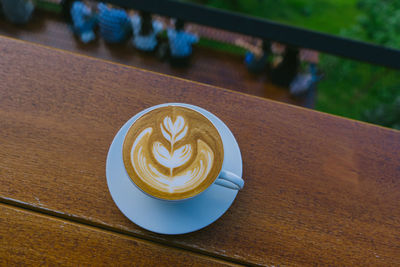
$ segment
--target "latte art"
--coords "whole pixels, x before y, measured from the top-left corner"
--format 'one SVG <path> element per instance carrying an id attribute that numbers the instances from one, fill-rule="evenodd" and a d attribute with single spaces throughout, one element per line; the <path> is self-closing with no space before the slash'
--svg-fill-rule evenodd
<path id="1" fill-rule="evenodd" d="M 124 164 L 131 179 L 144 191 L 156 197 L 167 199 L 181 199 L 190 197 L 199 193 L 209 186 L 216 178 L 222 168 L 223 154 L 222 141 L 218 132 L 209 120 L 199 113 L 193 110 L 177 106 L 168 106 L 151 111 L 138 119 L 129 130 L 124 142 L 123 151 Z"/>
<path id="2" fill-rule="evenodd" d="M 194 186 L 198 183 L 201 183 L 207 176 L 212 166 L 214 155 L 208 145 L 199 139 L 197 145 L 197 154 L 191 165 L 178 173 L 173 170 L 183 165 L 193 156 L 193 150 L 191 144 L 185 144 L 176 149 L 176 142 L 184 138 L 187 133 L 188 127 L 185 122 L 183 117 L 179 116 L 173 124 L 170 117 L 166 117 L 163 124 L 160 125 L 161 131 L 165 139 L 171 144 L 167 149 L 161 142 L 157 141 L 153 143 L 152 150 L 153 155 L 157 162 L 170 170 L 167 176 L 156 169 L 158 168 L 147 161 L 143 151 L 144 147 L 148 144 L 149 138 L 153 130 L 151 127 L 147 128 L 140 133 L 133 145 L 131 151 L 131 162 L 135 171 L 141 179 L 145 181 L 150 185 L 172 193 L 177 190 L 184 188 L 187 189 Z"/>
<path id="3" fill-rule="evenodd" d="M 184 117 L 178 116 L 177 120 L 173 124 L 170 117 L 166 117 L 163 122 L 163 124 L 160 124 L 161 131 L 165 139 L 167 139 L 170 144 L 170 151 L 162 145 L 162 143 L 157 141 L 153 145 L 153 153 L 157 161 L 163 165 L 170 168 L 171 177 L 173 168 L 178 167 L 186 163 L 189 159 L 192 153 L 192 149 L 190 144 L 184 145 L 179 148 L 175 150 L 174 144 L 186 136 L 188 128 L 185 124 Z"/>

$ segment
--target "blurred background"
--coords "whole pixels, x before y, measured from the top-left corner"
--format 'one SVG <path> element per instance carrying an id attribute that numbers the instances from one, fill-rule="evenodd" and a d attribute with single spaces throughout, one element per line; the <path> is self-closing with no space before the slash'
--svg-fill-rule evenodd
<path id="1" fill-rule="evenodd" d="M 353 39 L 360 40 L 397 49 L 400 49 L 400 1 L 394 0 L 257 0 L 184 0 L 187 2 L 191 2 L 237 12 L 244 14 L 272 20 L 286 24 Z M 324 77 L 318 85 L 318 97 L 316 98 L 315 109 L 325 112 L 389 127 L 400 129 L 400 71 L 341 58 L 320 53 L 319 69 L 324 73 Z"/>
<path id="2" fill-rule="evenodd" d="M 0 19 L 0 34 L 137 67 L 271 99 L 400 130 L 400 74 L 396 67 L 400 44 L 400 1 L 394 0 L 227 0 L 137 1 L 107 1 L 110 9 L 124 11 L 131 22 L 135 14 L 144 20 L 141 8 L 150 13 L 152 21 L 159 21 L 163 28 L 157 34 L 157 48 L 149 53 L 135 47 L 135 39 L 142 32 L 133 25 L 123 42 L 104 42 L 101 13 L 96 1 L 61 1 L 55 0 L 43 1 L 8 1 L 2 0 L 2 15 Z M 167 7 L 163 9 L 161 3 L 178 3 L 181 10 L 199 10 L 201 14 L 192 21 L 185 19 L 184 31 L 198 38 L 191 51 L 189 62 L 183 66 L 171 65 L 171 38 L 167 29 L 175 29 L 179 13 L 169 16 Z M 284 43 L 269 37 L 268 32 L 238 31 L 227 30 L 223 20 L 213 19 L 208 23 L 207 10 L 224 11 L 228 16 L 233 15 L 245 22 L 249 19 L 255 18 L 277 26 L 278 32 L 270 36 L 279 36 L 280 24 L 294 30 L 293 43 Z M 367 42 L 373 47 L 362 55 L 363 61 L 358 61 L 321 52 L 326 50 L 318 41 L 326 35 L 313 39 L 301 40 L 302 32 L 297 29 L 326 34 L 340 39 Z M 75 26 L 95 16 L 97 24 L 93 26 L 94 37 L 87 42 Z M 21 9 L 24 4 L 27 18 L 22 21 L 12 20 L 13 10 Z M 384 59 L 372 65 L 370 58 L 379 58 L 384 48 L 393 55 L 393 59 Z M 76 10 L 72 11 L 74 2 L 81 2 L 89 11 Z M 304 47 L 296 45 L 297 40 L 303 43 Z M 32 5 L 32 10 L 25 6 Z M 356 50 L 358 43 L 353 43 Z M 289 40 L 290 36 L 282 36 Z"/>

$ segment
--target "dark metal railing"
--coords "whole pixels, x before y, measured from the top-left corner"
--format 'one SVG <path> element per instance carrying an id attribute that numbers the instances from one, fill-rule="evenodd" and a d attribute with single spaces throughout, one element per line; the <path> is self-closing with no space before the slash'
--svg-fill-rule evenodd
<path id="1" fill-rule="evenodd" d="M 183 19 L 195 23 L 238 33 L 271 40 L 298 47 L 311 49 L 339 56 L 393 68 L 400 69 L 400 50 L 390 48 L 373 44 L 309 30 L 274 22 L 267 20 L 248 16 L 237 13 L 225 11 L 200 5 L 170 0 L 105 0 L 105 2 L 111 3 L 126 8 L 144 10 L 156 14 Z"/>

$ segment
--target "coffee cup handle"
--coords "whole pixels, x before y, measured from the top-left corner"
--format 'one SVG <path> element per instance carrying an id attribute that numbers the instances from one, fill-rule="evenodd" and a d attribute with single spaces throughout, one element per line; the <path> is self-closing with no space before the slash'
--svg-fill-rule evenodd
<path id="1" fill-rule="evenodd" d="M 244 181 L 242 178 L 231 172 L 230 171 L 222 170 L 218 178 L 216 179 L 215 184 L 226 187 L 231 189 L 238 190 L 242 189 L 244 185 Z"/>

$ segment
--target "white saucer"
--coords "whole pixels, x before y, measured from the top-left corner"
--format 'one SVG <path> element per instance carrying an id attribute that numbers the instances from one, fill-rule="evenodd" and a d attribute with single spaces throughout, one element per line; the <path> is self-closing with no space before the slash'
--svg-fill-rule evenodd
<path id="1" fill-rule="evenodd" d="M 125 169 L 122 157 L 122 147 L 125 136 L 129 128 L 138 117 L 151 110 L 160 107 L 173 104 L 178 104 L 198 111 L 209 118 L 219 130 L 223 141 L 225 159 L 224 157 L 223 169 L 230 171 L 241 177 L 242 175 L 242 160 L 239 147 L 232 133 L 229 129 L 221 120 L 211 113 L 199 107 L 187 104 L 175 103 L 169 103 L 151 107 L 137 114 L 128 121 L 119 131 L 115 137 L 110 147 L 107 158 L 106 167 L 106 173 L 108 186 L 112 197 L 114 201 L 123 214 L 133 222 L 139 226 L 150 231 L 162 234 L 182 234 L 192 232 L 198 230 L 207 226 L 215 221 L 226 212 L 233 202 L 238 192 L 238 191 L 230 189 L 214 184 L 204 192 L 198 196 L 182 202 L 167 202 L 150 197 L 138 189 L 133 183 L 129 177 Z"/>

